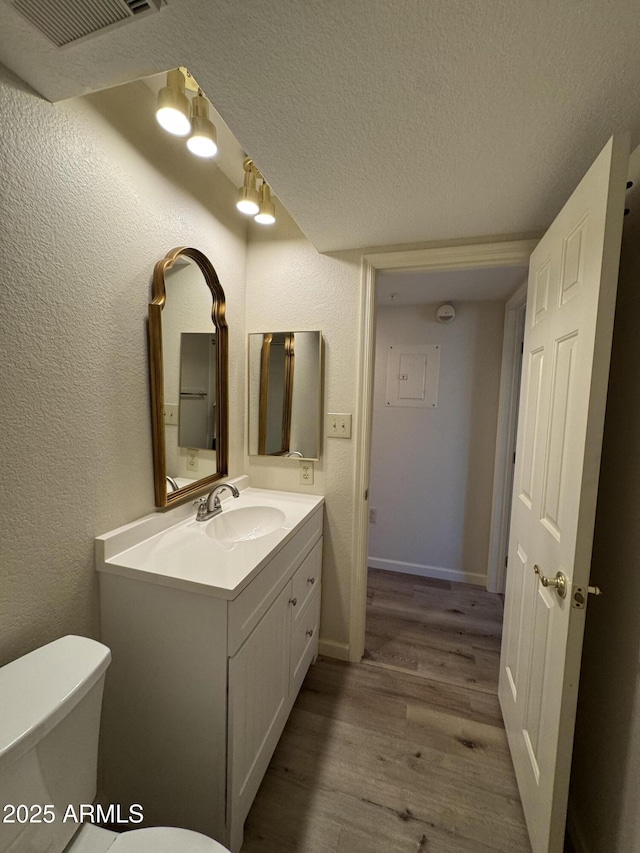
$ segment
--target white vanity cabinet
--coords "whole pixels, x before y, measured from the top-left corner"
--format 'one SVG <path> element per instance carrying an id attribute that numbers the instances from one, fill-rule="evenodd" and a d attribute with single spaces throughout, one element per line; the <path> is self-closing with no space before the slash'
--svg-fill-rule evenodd
<path id="1" fill-rule="evenodd" d="M 98 568 L 100 572 L 102 640 L 113 652 L 105 686 L 101 757 L 104 800 L 124 805 L 142 804 L 146 825 L 175 825 L 206 833 L 237 853 L 242 845 L 243 825 L 308 668 L 317 653 L 320 608 L 322 545 L 322 499 L 318 497 L 300 524 L 269 552 L 239 591 L 190 583 L 184 572 L 172 577 L 166 566 L 160 574 L 137 566 L 130 550 L 108 558 L 106 546 L 98 547 Z"/>
<path id="2" fill-rule="evenodd" d="M 234 819 L 234 812 L 244 819 L 249 810 L 309 666 L 317 653 L 320 606 L 320 582 L 322 541 L 320 537 L 253 630 L 229 660 L 228 769 L 227 789 L 229 794 L 227 819 L 232 828 L 238 824 Z M 232 831 L 231 845 L 234 850 L 241 845 L 241 836 L 235 840 Z M 254 592 L 250 584 L 245 593 L 253 597 Z"/>

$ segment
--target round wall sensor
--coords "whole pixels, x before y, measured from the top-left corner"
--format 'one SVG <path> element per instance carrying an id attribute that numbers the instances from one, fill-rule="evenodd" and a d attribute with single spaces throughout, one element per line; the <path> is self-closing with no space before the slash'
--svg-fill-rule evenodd
<path id="1" fill-rule="evenodd" d="M 450 304 L 443 304 L 438 308 L 436 316 L 439 323 L 451 323 L 455 319 L 456 313 L 454 307 Z"/>

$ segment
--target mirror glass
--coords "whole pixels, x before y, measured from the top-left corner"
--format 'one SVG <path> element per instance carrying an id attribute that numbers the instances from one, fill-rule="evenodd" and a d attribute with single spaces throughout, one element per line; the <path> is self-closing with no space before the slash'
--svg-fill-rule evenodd
<path id="1" fill-rule="evenodd" d="M 209 464 L 215 463 L 216 435 L 216 348 L 217 342 L 215 332 L 179 332 L 180 349 L 179 362 L 179 380 L 177 392 L 178 401 L 178 422 L 177 447 L 183 449 L 192 448 L 215 451 L 205 461 Z M 167 388 L 167 377 L 165 373 L 165 401 L 176 397 L 176 388 Z M 165 441 L 168 437 L 167 428 L 167 421 L 165 417 Z M 165 332 L 163 332 L 163 345 L 165 353 L 164 338 Z"/>
<path id="2" fill-rule="evenodd" d="M 224 293 L 211 262 L 199 250 L 184 248 L 174 250 L 155 267 L 153 300 L 149 307 L 150 362 L 151 366 L 156 505 L 163 506 L 178 501 L 225 475 L 227 471 L 227 332 Z"/>
<path id="3" fill-rule="evenodd" d="M 249 334 L 249 454 L 261 455 L 319 459 L 321 427 L 321 389 L 322 336 L 320 331 L 288 332 Z"/>

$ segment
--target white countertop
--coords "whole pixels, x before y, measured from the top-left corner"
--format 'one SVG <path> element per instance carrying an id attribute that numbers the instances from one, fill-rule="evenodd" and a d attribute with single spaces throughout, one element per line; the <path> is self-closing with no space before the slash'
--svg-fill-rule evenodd
<path id="1" fill-rule="evenodd" d="M 243 507 L 264 506 L 279 508 L 286 516 L 281 527 L 261 537 L 233 543 L 219 541 L 211 536 L 210 522 L 195 522 L 195 508 L 187 515 L 184 505 L 166 513 L 147 516 L 133 523 L 96 538 L 96 567 L 98 571 L 130 577 L 148 582 L 185 589 L 227 599 L 235 598 L 306 521 L 325 502 L 322 496 L 261 489 L 243 488 L 237 500 L 224 491 L 223 513 Z"/>

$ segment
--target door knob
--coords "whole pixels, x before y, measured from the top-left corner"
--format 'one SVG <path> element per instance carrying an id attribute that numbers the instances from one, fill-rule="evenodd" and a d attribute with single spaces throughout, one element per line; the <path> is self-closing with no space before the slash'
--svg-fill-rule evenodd
<path id="1" fill-rule="evenodd" d="M 550 587 L 555 589 L 560 598 L 565 598 L 567 593 L 567 580 L 565 575 L 560 571 L 557 572 L 555 578 L 549 578 L 544 575 L 538 565 L 534 565 L 534 571 L 539 577 L 541 582 L 544 587 Z"/>

